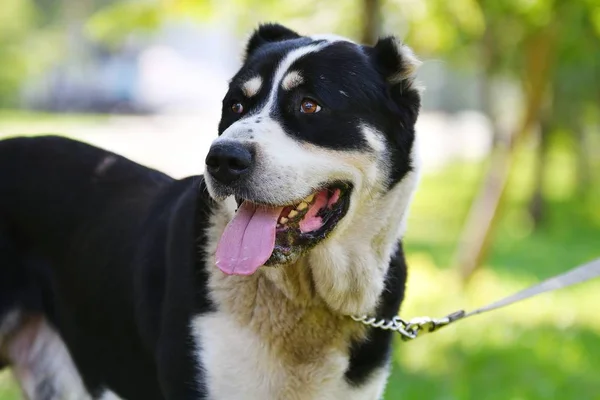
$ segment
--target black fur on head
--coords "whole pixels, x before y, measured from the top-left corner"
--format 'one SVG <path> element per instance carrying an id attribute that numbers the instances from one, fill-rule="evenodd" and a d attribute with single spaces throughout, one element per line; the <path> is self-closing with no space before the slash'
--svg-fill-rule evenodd
<path id="1" fill-rule="evenodd" d="M 245 57 L 246 59 L 259 48 L 266 44 L 291 39 L 299 38 L 302 36 L 288 28 L 276 23 L 266 23 L 260 25 L 253 33 L 250 37 L 247 43 Z"/>
<path id="2" fill-rule="evenodd" d="M 420 107 L 420 94 L 414 84 L 415 72 L 420 63 L 409 48 L 393 37 L 382 38 L 373 46 L 361 45 L 345 39 L 328 35 L 303 36 L 279 24 L 263 24 L 252 34 L 247 44 L 245 61 L 230 82 L 230 88 L 223 101 L 223 112 L 219 127 L 219 136 L 237 122 L 230 136 L 252 135 L 252 141 L 260 142 L 266 134 L 256 134 L 261 131 L 260 121 L 269 118 L 286 136 L 303 143 L 309 143 L 322 149 L 364 151 L 373 151 L 372 144 L 368 143 L 365 129 L 372 129 L 383 140 L 378 155 L 389 167 L 386 179 L 390 188 L 400 181 L 413 167 L 410 155 L 415 135 L 414 127 Z M 315 101 L 322 108 L 316 115 L 306 115 L 300 112 L 300 105 L 307 98 Z M 289 64 L 275 82 L 275 74 L 284 59 L 298 49 L 297 55 L 288 60 Z M 293 72 L 296 76 L 297 82 L 288 89 L 283 88 L 283 77 Z M 255 92 L 248 96 L 243 88 L 255 78 L 258 84 Z M 232 106 L 240 103 L 244 112 L 238 113 L 232 112 Z M 307 53 L 302 53 L 302 48 L 307 48 Z M 268 102 L 273 92 L 272 103 Z"/>

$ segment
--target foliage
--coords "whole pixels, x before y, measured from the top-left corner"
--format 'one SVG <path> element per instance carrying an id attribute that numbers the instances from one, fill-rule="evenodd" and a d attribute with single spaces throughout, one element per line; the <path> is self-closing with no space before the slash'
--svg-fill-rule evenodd
<path id="1" fill-rule="evenodd" d="M 10 103 L 10 99 L 17 91 L 21 82 L 25 77 L 27 66 L 26 56 L 27 54 L 24 50 L 24 45 L 27 40 L 27 32 L 29 28 L 33 23 L 35 18 L 35 9 L 31 2 L 22 0 L 4 0 L 2 7 L 2 11 L 0 14 L 0 64 L 3 66 L 0 69 L 0 105 L 6 104 Z"/>
<path id="2" fill-rule="evenodd" d="M 161 24 L 161 20 L 160 9 L 153 4 L 146 2 L 119 2 L 112 6 L 102 9 L 93 15 L 87 22 L 86 30 L 90 37 L 97 41 L 101 41 L 112 47 L 118 46 L 133 30 L 144 32 L 151 32 L 156 30 Z"/>
<path id="3" fill-rule="evenodd" d="M 600 3 L 596 0 L 508 0 L 504 1 L 488 0 L 382 0 L 383 31 L 400 34 L 426 58 L 442 58 L 447 61 L 474 70 L 487 62 L 496 72 L 516 76 L 523 70 L 524 49 L 535 35 L 556 20 L 560 20 L 560 41 L 556 59 L 561 81 L 577 80 L 576 88 L 588 95 L 598 88 L 596 74 L 598 61 L 594 50 L 599 47 L 600 27 Z M 118 0 L 80 0 L 80 17 L 89 16 L 84 30 L 90 39 L 115 47 L 132 32 L 151 33 L 163 24 L 178 20 L 192 20 L 203 23 L 215 21 L 244 34 L 261 22 L 277 20 L 303 32 L 334 32 L 356 38 L 360 37 L 363 13 L 362 0 L 342 0 L 334 2 L 307 0 L 300 5 L 273 0 Z M 50 50 L 57 58 L 56 46 L 65 32 L 53 28 L 65 23 L 64 3 L 53 0 L 5 0 L 0 18 L 0 59 L 9 61 L 10 68 L 3 68 L 0 75 L 0 99 L 8 98 L 34 67 L 47 68 Z M 572 74 L 574 65 L 585 73 Z M 48 27 L 52 29 L 53 37 L 48 37 Z M 592 80 L 593 85 L 579 84 Z"/>
<path id="4" fill-rule="evenodd" d="M 504 0 L 422 0 L 381 0 L 384 31 L 402 35 L 425 59 L 436 58 L 475 71 L 486 69 L 490 75 L 506 75 L 522 80 L 523 90 L 527 91 L 527 81 L 539 71 L 529 71 L 532 57 L 551 57 L 542 62 L 555 64 L 553 78 L 560 93 L 566 94 L 573 109 L 600 91 L 597 50 L 600 46 L 600 3 L 596 0 Z M 216 21 L 244 35 L 262 21 L 280 21 L 302 32 L 310 33 L 331 31 L 354 38 L 360 38 L 363 13 L 363 0 L 342 0 L 334 2 L 307 0 L 299 7 L 294 3 L 271 0 L 148 0 L 144 1 L 124 0 L 101 9 L 89 19 L 86 30 L 91 37 L 113 46 L 133 31 L 151 32 L 162 24 L 175 20 L 190 19 L 204 23 Z M 541 48 L 547 42 L 557 40 L 547 54 Z"/>
<path id="5" fill-rule="evenodd" d="M 585 2 L 575 2 L 580 6 L 564 8 L 561 17 L 570 22 L 569 24 L 563 23 L 569 29 L 563 29 L 559 39 L 559 51 L 557 55 L 558 62 L 553 77 L 553 96 L 555 103 L 553 109 L 559 124 L 565 124 L 570 128 L 574 128 L 571 119 L 582 118 L 591 124 L 590 119 L 596 119 L 600 118 L 597 105 L 600 100 L 600 58 L 597 53 L 600 48 L 600 3 L 589 0 Z M 590 105 L 593 105 L 594 115 L 592 115 Z M 587 3 L 587 8 L 581 5 Z"/>
<path id="6" fill-rule="evenodd" d="M 0 66 L 0 107 L 13 107 L 19 104 L 19 92 L 25 79 L 34 77 L 45 70 L 56 60 L 63 56 L 63 35 L 55 23 L 56 12 L 51 12 L 37 3 L 33 0 L 3 0 L 0 15 Z"/>
<path id="7" fill-rule="evenodd" d="M 483 69 L 489 80 L 491 76 L 505 75 L 519 80 L 524 94 L 529 95 L 530 81 L 539 76 L 548 76 L 548 83 L 537 88 L 545 92 L 549 88 L 556 98 L 553 118 L 567 123 L 570 118 L 580 118 L 582 113 L 588 112 L 588 104 L 598 102 L 600 90 L 600 59 L 597 52 L 600 47 L 600 2 L 593 0 L 568 1 L 564 0 L 458 0 L 454 1 L 430 0 L 419 2 L 408 0 L 391 0 L 386 3 L 386 16 L 397 24 L 407 26 L 406 40 L 427 58 L 436 57 L 475 72 Z M 548 74 L 541 70 L 551 64 Z M 597 107 L 591 113 L 598 117 Z"/>
<path id="8" fill-rule="evenodd" d="M 216 20 L 242 36 L 262 22 L 283 21 L 291 27 L 305 32 L 332 31 L 352 37 L 358 37 L 360 30 L 360 0 L 342 0 L 335 2 L 324 2 L 317 0 L 307 0 L 302 3 L 302 7 L 297 7 L 296 3 L 283 2 L 275 0 L 209 0 L 202 1 L 184 0 L 161 0 L 145 1 L 125 0 L 100 10 L 88 21 L 87 31 L 94 39 L 113 45 L 127 36 L 130 32 L 138 30 L 148 32 L 164 23 L 180 20 L 191 20 L 201 23 L 209 23 Z"/>

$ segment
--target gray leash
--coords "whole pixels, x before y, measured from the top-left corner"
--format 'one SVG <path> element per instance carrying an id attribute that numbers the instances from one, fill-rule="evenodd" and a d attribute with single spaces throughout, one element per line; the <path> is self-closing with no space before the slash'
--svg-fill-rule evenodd
<path id="1" fill-rule="evenodd" d="M 495 302 L 469 312 L 462 310 L 457 311 L 442 318 L 436 319 L 428 317 L 419 317 L 406 321 L 399 317 L 396 317 L 391 320 L 379 319 L 366 316 L 351 316 L 354 320 L 370 326 L 382 329 L 395 331 L 401 334 L 402 340 L 407 341 L 415 339 L 421 334 L 428 333 L 436 331 L 457 321 L 476 315 L 501 308 L 506 306 L 538 295 L 546 292 L 553 291 L 579 283 L 594 279 L 600 276 L 600 258 L 576 267 L 566 272 L 548 279 L 540 283 Z"/>

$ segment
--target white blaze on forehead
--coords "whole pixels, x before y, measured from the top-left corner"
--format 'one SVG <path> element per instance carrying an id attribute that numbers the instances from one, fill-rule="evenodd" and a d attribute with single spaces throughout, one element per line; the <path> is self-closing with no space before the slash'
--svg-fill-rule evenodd
<path id="1" fill-rule="evenodd" d="M 311 39 L 316 40 L 324 40 L 328 42 L 337 42 L 344 41 L 342 42 L 356 43 L 349 39 L 338 35 L 332 34 L 316 34 L 318 35 L 314 35 L 310 36 Z"/>
<path id="2" fill-rule="evenodd" d="M 269 122 L 275 122 L 270 120 L 269 115 L 273 108 L 278 91 L 286 76 L 292 75 L 289 79 L 294 78 L 293 71 L 289 71 L 293 64 L 298 60 L 306 55 L 318 52 L 332 43 L 326 42 L 319 42 L 294 49 L 287 53 L 279 63 L 275 70 L 269 94 L 267 101 L 263 107 L 258 113 L 250 115 L 235 122 L 225 130 L 221 136 L 213 141 L 213 145 L 219 142 L 229 140 L 238 140 L 247 139 L 249 123 L 250 119 L 255 124 L 262 120 L 261 127 L 267 130 L 260 136 L 264 136 L 269 129 L 266 128 Z M 245 83 L 244 86 L 250 86 L 249 83 L 258 78 L 261 85 L 264 82 L 260 76 L 256 76 Z M 296 70 L 297 78 L 303 79 Z M 256 118 L 254 117 L 264 117 L 264 119 Z M 279 125 L 275 124 L 277 128 L 281 128 Z"/>
<path id="3" fill-rule="evenodd" d="M 272 88 L 267 102 L 260 114 L 267 114 L 270 112 L 275 100 L 277 92 L 282 81 L 294 62 L 308 54 L 317 52 L 328 46 L 331 43 L 317 43 L 298 48 L 291 51 L 282 59 L 275 71 Z"/>
<path id="4" fill-rule="evenodd" d="M 297 71 L 290 71 L 284 78 L 281 85 L 284 90 L 290 90 L 302 84 L 303 82 L 303 78 L 301 74 Z"/>
<path id="5" fill-rule="evenodd" d="M 263 79 L 259 76 L 258 75 L 254 77 L 245 82 L 242 86 L 242 90 L 243 92 L 246 97 L 252 97 L 256 95 L 260 90 L 260 87 L 261 89 L 263 83 Z"/>

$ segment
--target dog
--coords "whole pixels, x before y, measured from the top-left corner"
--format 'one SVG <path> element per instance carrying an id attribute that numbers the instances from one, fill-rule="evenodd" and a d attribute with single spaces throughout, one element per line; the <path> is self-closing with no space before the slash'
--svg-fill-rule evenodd
<path id="1" fill-rule="evenodd" d="M 414 80 L 419 61 L 407 46 L 393 37 L 383 37 L 373 46 L 361 45 L 336 35 L 304 36 L 279 24 L 262 24 L 250 35 L 241 67 L 229 84 L 216 137 L 206 157 L 205 175 L 177 180 L 113 153 L 73 140 L 52 136 L 10 138 L 0 142 L 0 364 L 11 368 L 26 397 L 35 400 L 74 399 L 180 400 L 189 399 L 381 399 L 388 375 L 393 332 L 361 324 L 350 317 L 366 315 L 389 320 L 398 314 L 404 295 L 407 270 L 402 245 L 409 205 L 420 175 L 415 126 L 420 106 L 420 92 Z"/>

